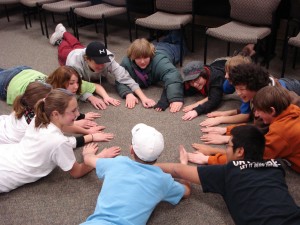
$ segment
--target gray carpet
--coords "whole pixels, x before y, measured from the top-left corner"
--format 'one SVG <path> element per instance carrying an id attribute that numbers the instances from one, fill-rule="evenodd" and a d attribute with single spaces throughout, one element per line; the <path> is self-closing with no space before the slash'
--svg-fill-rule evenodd
<path id="1" fill-rule="evenodd" d="M 84 221 L 93 212 L 98 194 L 101 188 L 101 183 L 97 178 L 94 171 L 80 179 L 72 179 L 69 174 L 56 168 L 50 175 L 34 183 L 25 185 L 9 193 L 0 194 L 0 224 L 6 225 L 15 224 L 78 224 Z M 102 116 L 97 122 L 106 127 L 105 131 L 114 133 L 115 137 L 110 143 L 100 143 L 100 148 L 117 145 L 122 148 L 122 155 L 129 155 L 129 148 L 131 141 L 130 129 L 137 123 L 143 122 L 156 128 L 163 133 L 166 145 L 165 149 L 158 162 L 178 162 L 178 147 L 181 143 L 190 151 L 192 151 L 191 144 L 200 141 L 199 123 L 205 119 L 205 114 L 191 121 L 185 122 L 180 119 L 184 112 L 173 114 L 167 111 L 158 113 L 151 109 L 144 109 L 140 103 L 132 110 L 125 108 L 124 99 L 120 107 L 109 106 L 106 110 L 100 112 Z M 0 17 L 0 68 L 6 68 L 19 65 L 27 65 L 46 74 L 50 73 L 58 67 L 57 56 L 57 48 L 50 45 L 46 37 L 42 36 L 38 20 L 33 21 L 32 28 L 25 29 L 21 13 L 15 12 L 11 17 L 9 24 L 4 16 Z M 199 186 L 192 185 L 192 196 L 175 207 L 166 203 L 160 203 L 153 212 L 148 224 L 191 224 L 234 224 L 221 197 L 214 194 L 204 194 Z M 108 24 L 108 49 L 117 55 L 115 59 L 119 62 L 126 53 L 126 49 L 130 43 L 124 17 L 120 17 Z M 300 179 L 299 175 L 287 169 L 287 182 L 296 202 L 300 204 Z M 203 29 L 200 25 L 197 29 L 196 42 L 196 51 L 185 58 L 184 64 L 192 60 L 203 60 Z M 208 57 L 208 63 L 215 58 L 223 56 L 226 52 L 226 44 L 209 38 Z M 90 25 L 79 29 L 81 43 L 86 44 L 93 40 L 102 40 L 102 33 L 96 34 L 94 26 Z M 232 109 L 239 106 L 239 101 L 233 96 L 222 103 L 218 110 Z M 280 75 L 281 61 L 279 57 L 275 56 L 270 65 L 270 72 L 276 76 Z M 158 101 L 162 88 L 158 85 L 145 90 L 146 95 Z M 112 97 L 119 98 L 111 81 L 107 81 L 103 85 Z M 10 107 L 0 100 L 0 114 L 6 114 L 12 111 Z M 80 103 L 80 112 L 86 112 L 96 110 L 88 103 Z M 291 70 L 291 61 L 287 66 L 287 77 L 296 77 L 300 70 Z M 75 149 L 77 160 L 82 161 L 81 149 Z M 278 40 L 276 50 L 279 56 L 281 52 L 282 41 Z M 197 97 L 186 98 L 185 105 L 196 101 Z M 53 32 L 55 25 L 51 23 L 49 18 L 49 33 Z M 65 17 L 56 17 L 58 22 Z M 241 47 L 237 45 L 232 46 L 237 49 Z M 121 186 L 119 191 L 124 191 Z M 141 31 L 141 35 L 146 33 Z"/>

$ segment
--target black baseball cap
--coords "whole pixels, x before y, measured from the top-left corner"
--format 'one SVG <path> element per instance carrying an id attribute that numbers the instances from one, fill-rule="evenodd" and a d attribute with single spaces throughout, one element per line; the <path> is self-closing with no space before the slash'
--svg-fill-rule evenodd
<path id="1" fill-rule="evenodd" d="M 111 61 L 108 55 L 107 54 L 107 50 L 104 45 L 100 42 L 92 42 L 90 43 L 89 43 L 86 49 L 86 56 L 87 56 L 91 59 L 95 61 L 96 64 L 103 64 Z"/>

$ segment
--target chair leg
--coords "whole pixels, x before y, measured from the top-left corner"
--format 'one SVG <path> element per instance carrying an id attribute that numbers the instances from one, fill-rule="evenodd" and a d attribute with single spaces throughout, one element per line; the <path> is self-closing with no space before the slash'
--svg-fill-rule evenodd
<path id="1" fill-rule="evenodd" d="M 71 21 L 69 12 L 66 13 L 68 26 L 71 27 Z"/>
<path id="2" fill-rule="evenodd" d="M 37 3 L 36 6 L 37 7 L 38 15 L 40 23 L 42 34 L 43 35 L 45 35 L 43 25 L 41 12 L 42 10 L 42 5 L 41 5 Z"/>
<path id="3" fill-rule="evenodd" d="M 195 26 L 193 21 L 192 26 L 192 52 L 194 52 L 194 38 Z"/>
<path id="4" fill-rule="evenodd" d="M 208 40 L 206 39 L 208 39 L 207 35 L 205 32 L 205 36 L 204 51 L 204 65 L 206 65 L 207 55 L 207 46 L 208 42 L 207 44 Z"/>
<path id="5" fill-rule="evenodd" d="M 227 42 L 227 56 L 231 55 L 230 54 L 230 42 Z"/>
<path id="6" fill-rule="evenodd" d="M 290 27 L 289 29 L 289 22 L 288 20 L 285 33 L 284 42 L 284 46 L 283 46 L 281 58 L 283 59 L 285 54 L 285 44 L 288 40 L 289 32 Z"/>
<path id="7" fill-rule="evenodd" d="M 266 42 L 267 40 L 266 47 L 266 53 L 265 57 L 266 65 L 266 69 L 269 69 L 269 65 L 271 57 L 272 47 L 272 36 L 268 36 Z"/>
<path id="8" fill-rule="evenodd" d="M 74 17 L 73 15 L 74 21 L 74 36 L 79 40 L 78 24 L 77 19 L 77 14 L 75 13 L 73 13 Z"/>
<path id="9" fill-rule="evenodd" d="M 75 33 L 76 27 L 76 19 L 75 15 L 74 10 L 73 8 L 70 8 L 70 15 L 72 27 L 74 36 L 76 37 L 76 31 Z"/>
<path id="10" fill-rule="evenodd" d="M 130 14 L 127 9 L 127 17 L 128 23 L 129 33 L 129 37 L 131 43 L 132 41 L 131 25 Z"/>
<path id="11" fill-rule="evenodd" d="M 26 6 L 21 7 L 23 8 L 23 17 L 26 30 L 27 29 L 28 29 L 27 25 L 26 12 L 27 11 Z"/>
<path id="12" fill-rule="evenodd" d="M 181 32 L 180 43 L 180 67 L 182 67 L 183 57 L 183 38 L 184 34 L 183 27 L 181 27 L 180 34 Z"/>
<path id="13" fill-rule="evenodd" d="M 283 59 L 282 70 L 281 74 L 281 78 L 283 78 L 285 73 L 286 66 L 288 53 L 288 38 L 287 38 L 284 43 L 283 50 L 283 56 L 282 54 Z"/>
<path id="14" fill-rule="evenodd" d="M 41 11 L 43 12 L 44 23 L 45 27 L 46 36 L 49 40 L 49 36 L 47 22 L 47 14 L 46 10 Z"/>
<path id="15" fill-rule="evenodd" d="M 28 6 L 27 8 L 27 14 L 30 28 L 31 26 L 32 28 L 31 17 L 31 10 Z"/>
<path id="16" fill-rule="evenodd" d="M 293 69 L 295 69 L 296 61 L 297 57 L 298 49 L 296 46 L 294 52 L 293 65 Z"/>
<path id="17" fill-rule="evenodd" d="M 8 12 L 7 5 L 4 5 L 4 8 L 7 19 L 8 22 L 10 22 L 9 16 Z"/>
<path id="18" fill-rule="evenodd" d="M 104 15 L 102 15 L 103 26 L 103 30 L 104 40 L 105 47 L 107 50 L 107 37 L 106 39 L 107 35 L 107 28 L 106 21 Z"/>
<path id="19" fill-rule="evenodd" d="M 135 23 L 135 39 L 139 38 L 138 37 L 138 27 Z"/>

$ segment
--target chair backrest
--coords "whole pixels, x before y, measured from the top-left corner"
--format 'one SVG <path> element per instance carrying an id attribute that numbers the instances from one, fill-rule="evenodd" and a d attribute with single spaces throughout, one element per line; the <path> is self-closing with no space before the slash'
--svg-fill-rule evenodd
<path id="1" fill-rule="evenodd" d="M 246 23 L 256 25 L 271 25 L 272 23 L 272 19 L 273 13 L 275 13 L 281 0 L 229 0 L 231 8 L 230 15 L 230 16 L 233 20 L 237 20 Z"/>
<path id="2" fill-rule="evenodd" d="M 193 11 L 193 0 L 156 0 L 155 3 L 156 10 L 161 11 L 169 12 L 174 13 L 192 13 Z"/>
<path id="3" fill-rule="evenodd" d="M 103 3 L 105 3 L 116 6 L 125 6 L 126 4 L 126 0 L 102 0 Z"/>

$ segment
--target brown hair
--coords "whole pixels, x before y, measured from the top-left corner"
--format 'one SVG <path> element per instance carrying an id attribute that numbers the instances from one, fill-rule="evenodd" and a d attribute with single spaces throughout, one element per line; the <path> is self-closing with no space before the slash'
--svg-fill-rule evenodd
<path id="1" fill-rule="evenodd" d="M 59 89 L 54 89 L 50 92 L 46 98 L 39 100 L 35 106 L 35 112 L 36 116 L 35 121 L 35 127 L 43 126 L 46 127 L 51 122 L 50 118 L 52 111 L 56 111 L 60 114 L 64 114 L 65 111 L 68 106 L 69 103 L 74 96 L 72 93 L 65 89 L 57 88 Z"/>
<path id="2" fill-rule="evenodd" d="M 132 60 L 134 60 L 138 58 L 146 58 L 148 57 L 153 58 L 155 54 L 155 49 L 154 45 L 144 38 L 140 38 L 142 39 L 137 39 L 134 41 L 132 43 L 127 50 L 127 56 Z"/>
<path id="3" fill-rule="evenodd" d="M 77 71 L 73 68 L 69 66 L 59 66 L 52 74 L 51 73 L 45 81 L 53 86 L 53 88 L 62 88 L 66 89 L 70 80 L 72 75 L 75 75 L 78 79 L 78 89 L 76 93 L 76 94 L 80 95 L 81 94 L 81 90 L 82 80 L 80 76 Z"/>
<path id="4" fill-rule="evenodd" d="M 39 100 L 46 97 L 46 95 L 50 92 L 52 88 L 51 85 L 37 81 L 29 83 L 23 95 L 20 95 L 16 97 L 13 103 L 13 109 L 15 113 L 15 116 L 18 120 L 22 117 L 26 110 L 33 110 L 35 105 L 38 101 Z"/>
<path id="5" fill-rule="evenodd" d="M 288 91 L 284 88 L 280 86 L 266 86 L 258 91 L 255 96 L 253 100 L 253 102 L 254 108 L 262 111 L 267 113 L 271 113 L 272 112 L 271 107 L 273 107 L 274 108 L 276 112 L 275 116 L 277 116 L 283 112 L 291 103 L 291 98 Z"/>
<path id="6" fill-rule="evenodd" d="M 252 63 L 252 61 L 251 57 L 239 54 L 239 55 L 234 56 L 228 59 L 225 64 L 225 70 L 228 74 L 230 70 L 234 67 L 241 64 L 245 64 Z"/>

